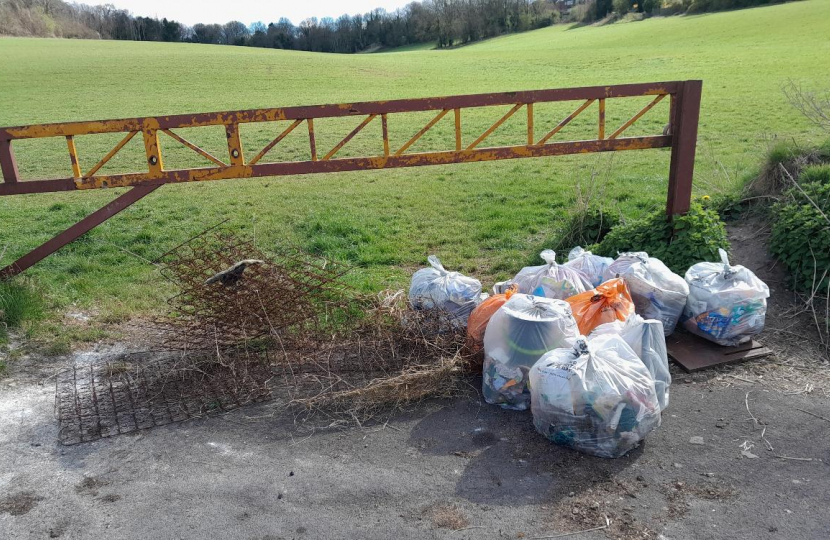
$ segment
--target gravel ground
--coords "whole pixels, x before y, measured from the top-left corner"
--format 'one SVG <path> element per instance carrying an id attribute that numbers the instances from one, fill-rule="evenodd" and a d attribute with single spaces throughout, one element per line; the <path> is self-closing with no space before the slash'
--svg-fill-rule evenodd
<path id="1" fill-rule="evenodd" d="M 54 363 L 25 359 L 10 364 L 8 377 L 0 383 L 0 538 L 237 538 L 241 539 L 314 538 L 531 538 L 589 529 L 609 524 L 605 529 L 582 534 L 578 538 L 710 538 L 715 539 L 830 538 L 830 521 L 826 511 L 830 489 L 830 422 L 797 410 L 802 409 L 830 418 L 830 400 L 816 393 L 793 395 L 736 379 L 731 385 L 678 375 L 662 425 L 640 448 L 617 460 L 594 458 L 552 445 L 534 431 L 530 414 L 503 410 L 483 404 L 476 395 L 426 403 L 380 426 L 309 432 L 274 414 L 270 404 L 253 405 L 220 417 L 200 419 L 80 445 L 59 446 L 54 411 Z M 745 406 L 747 391 L 751 411 L 766 428 L 765 436 L 775 450 L 768 451 Z M 692 444 L 691 437 L 702 437 L 703 444 Z M 746 457 L 740 449 L 754 445 Z"/>

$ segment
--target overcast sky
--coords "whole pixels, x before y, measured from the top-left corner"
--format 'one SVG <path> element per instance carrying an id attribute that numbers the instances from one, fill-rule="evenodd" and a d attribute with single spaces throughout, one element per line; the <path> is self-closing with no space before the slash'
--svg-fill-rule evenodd
<path id="1" fill-rule="evenodd" d="M 281 17 L 287 17 L 295 24 L 309 17 L 337 17 L 345 13 L 350 14 L 364 13 L 379 7 L 392 11 L 409 3 L 412 0 L 271 0 L 234 0 L 230 1 L 208 0 L 80 0 L 80 3 L 95 4 L 112 4 L 119 8 L 128 10 L 136 15 L 173 19 L 188 25 L 199 23 L 224 23 L 234 19 L 249 24 L 256 21 L 275 22 Z"/>

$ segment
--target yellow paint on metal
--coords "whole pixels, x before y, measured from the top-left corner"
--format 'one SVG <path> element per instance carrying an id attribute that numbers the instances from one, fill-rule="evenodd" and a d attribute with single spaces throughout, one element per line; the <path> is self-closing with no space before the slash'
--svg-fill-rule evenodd
<path id="1" fill-rule="evenodd" d="M 163 164 L 160 145 L 158 139 L 158 130 L 148 129 L 142 131 L 149 171 L 149 178 L 161 178 L 163 171 Z M 106 186 L 105 182 L 103 185 Z"/>
<path id="2" fill-rule="evenodd" d="M 370 122 L 378 115 L 370 115 L 365 119 L 343 139 L 330 151 L 321 159 L 324 161 L 328 160 L 336 154 L 342 147 L 358 133 Z"/>
<path id="3" fill-rule="evenodd" d="M 445 109 L 441 111 L 420 130 L 408 141 L 395 152 L 393 156 L 398 156 L 400 155 L 413 144 L 425 133 L 447 114 L 449 111 L 449 109 Z"/>
<path id="4" fill-rule="evenodd" d="M 229 155 L 232 166 L 239 166 L 244 165 L 244 161 L 243 150 L 239 130 L 239 124 L 233 123 L 225 126 Z"/>
<path id="5" fill-rule="evenodd" d="M 81 178 L 81 171 L 73 136 L 66 136 L 66 140 L 70 157 L 72 172 L 74 178 Z"/>
<path id="6" fill-rule="evenodd" d="M 206 151 L 175 133 L 171 130 L 165 129 L 162 132 L 189 148 L 193 150 L 215 164 L 221 166 L 225 166 L 225 163 Z"/>
<path id="7" fill-rule="evenodd" d="M 535 145 L 543 145 L 551 138 L 575 118 L 583 111 L 592 104 L 596 100 L 590 99 L 585 102 L 572 113 L 562 121 L 552 130 L 539 140 Z"/>
<path id="8" fill-rule="evenodd" d="M 517 110 L 523 106 L 522 102 L 514 105 L 510 110 L 491 126 L 481 135 L 472 143 L 465 149 L 471 150 L 477 146 L 481 142 L 503 123 L 513 115 Z"/>
<path id="9" fill-rule="evenodd" d="M 125 145 L 138 133 L 136 131 L 132 131 L 127 134 L 113 149 L 109 152 L 94 166 L 86 173 L 85 177 L 91 177 L 119 151 Z"/>
<path id="10" fill-rule="evenodd" d="M 252 165 L 256 163 L 263 157 L 277 144 L 295 129 L 299 124 L 304 121 L 301 119 L 297 119 L 290 125 L 279 135 L 267 145 L 248 163 Z"/>
<path id="11" fill-rule="evenodd" d="M 665 97 L 665 94 L 659 95 L 651 102 L 645 107 L 633 116 L 627 121 L 619 128 L 609 136 L 609 139 L 615 139 L 629 127 L 645 114 Z"/>

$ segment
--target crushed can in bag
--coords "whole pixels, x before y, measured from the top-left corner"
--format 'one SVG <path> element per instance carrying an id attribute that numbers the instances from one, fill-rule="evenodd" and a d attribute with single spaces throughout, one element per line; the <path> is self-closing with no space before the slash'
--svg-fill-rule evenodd
<path id="1" fill-rule="evenodd" d="M 665 336 L 672 334 L 685 306 L 689 288 L 685 280 L 673 272 L 661 261 L 644 252 L 622 253 L 605 271 L 604 276 L 607 280 L 616 277 L 624 278 L 629 288 L 637 313 L 645 319 L 656 319 L 663 323 Z"/>
<path id="2" fill-rule="evenodd" d="M 569 305 L 565 301 L 515 293 L 490 319 L 484 334 L 483 395 L 487 403 L 500 405 L 506 409 L 524 410 L 530 407 L 530 396 L 527 386 L 527 373 L 531 366 L 546 352 L 556 348 L 570 346 L 580 334 Z"/>
<path id="3" fill-rule="evenodd" d="M 416 271 L 413 275 L 409 291 L 409 299 L 413 309 L 424 310 L 438 309 L 450 315 L 454 325 L 465 326 L 469 315 L 481 300 L 482 285 L 478 280 L 455 272 L 447 271 L 442 265 L 437 256 L 432 255 L 427 258 L 431 266 Z"/>
<path id="4" fill-rule="evenodd" d="M 589 340 L 599 335 L 608 334 L 616 334 L 622 337 L 644 364 L 654 380 L 659 405 L 662 411 L 668 407 L 669 401 L 669 389 L 671 382 L 671 377 L 668 362 L 666 343 L 662 323 L 657 320 L 645 320 L 635 313 L 624 322 L 618 321 L 603 324 L 596 327 L 589 336 Z"/>
<path id="5" fill-rule="evenodd" d="M 529 294 L 536 296 L 564 300 L 569 297 L 583 292 L 592 288 L 590 280 L 577 269 L 555 263 L 556 253 L 552 250 L 545 250 L 540 253 L 540 257 L 547 263 L 540 266 L 525 267 L 510 281 L 518 285 L 520 293 Z"/>
<path id="6" fill-rule="evenodd" d="M 613 263 L 614 259 L 612 258 L 595 255 L 579 246 L 577 246 L 570 251 L 568 257 L 568 262 L 564 264 L 581 272 L 591 283 L 593 288 L 599 285 L 604 281 L 603 272 L 609 265 Z"/>
<path id="7" fill-rule="evenodd" d="M 581 333 L 586 336 L 596 327 L 601 324 L 617 321 L 624 321 L 635 312 L 635 307 L 631 296 L 628 290 L 625 280 L 617 278 L 609 280 L 593 289 L 567 299 L 571 307 Z"/>
<path id="8" fill-rule="evenodd" d="M 586 453 L 607 458 L 620 457 L 635 447 L 654 429 L 660 426 L 661 416 L 653 380 L 644 365 L 621 337 L 613 333 L 589 339 L 581 336 L 573 347 L 557 349 L 546 354 L 530 369 L 531 407 L 535 428 L 544 436 L 555 443 Z"/>
<path id="9" fill-rule="evenodd" d="M 751 271 L 741 265 L 731 266 L 726 253 L 723 249 L 719 249 L 722 263 L 703 262 L 693 265 L 686 273 L 685 278 L 690 290 L 685 307 L 683 327 L 688 331 L 724 346 L 735 346 L 748 341 L 764 329 L 769 287 Z"/>

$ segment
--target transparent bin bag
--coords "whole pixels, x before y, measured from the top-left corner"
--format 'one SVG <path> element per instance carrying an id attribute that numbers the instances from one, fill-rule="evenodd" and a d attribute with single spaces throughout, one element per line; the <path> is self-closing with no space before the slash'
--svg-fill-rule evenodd
<path id="1" fill-rule="evenodd" d="M 690 289 L 684 312 L 684 328 L 690 332 L 724 346 L 734 346 L 748 341 L 763 330 L 769 289 L 753 272 L 742 266 L 730 266 L 726 252 L 720 249 L 721 263 L 704 262 L 693 265 L 686 273 L 686 280 Z"/>
<path id="2" fill-rule="evenodd" d="M 636 354 L 646 367 L 654 380 L 658 402 L 662 411 L 668 407 L 669 401 L 669 388 L 671 380 L 667 355 L 666 343 L 662 323 L 657 320 L 645 320 L 637 314 L 633 314 L 625 322 L 617 321 L 600 325 L 595 328 L 588 337 L 592 339 L 600 335 L 615 334 L 620 335 Z"/>
<path id="3" fill-rule="evenodd" d="M 413 308 L 421 310 L 439 309 L 453 315 L 453 322 L 465 326 L 469 315 L 481 300 L 482 285 L 479 281 L 456 272 L 447 271 L 435 255 L 427 257 L 431 267 L 418 270 L 413 274 L 408 297 Z"/>
<path id="4" fill-rule="evenodd" d="M 685 306 L 689 288 L 685 280 L 673 272 L 659 259 L 649 256 L 644 251 L 634 253 L 622 253 L 604 272 L 604 279 L 610 279 L 618 276 L 624 278 L 629 288 L 637 313 L 645 319 L 656 319 L 663 323 L 665 336 L 672 334 Z"/>
<path id="5" fill-rule="evenodd" d="M 561 347 L 570 347 L 579 335 L 578 329 L 569 305 L 564 301 L 523 294 L 514 294 L 493 315 L 488 322 L 484 336 L 483 395 L 489 404 L 498 404 L 507 409 L 524 410 L 530 407 L 530 396 L 527 386 L 527 374 L 530 367 L 546 352 Z"/>
<path id="6" fill-rule="evenodd" d="M 595 255 L 579 246 L 574 248 L 569 252 L 568 261 L 564 266 L 570 267 L 581 272 L 591 283 L 592 287 L 596 287 L 604 281 L 603 276 L 604 270 L 614 261 L 612 258 Z"/>
<path id="7" fill-rule="evenodd" d="M 547 263 L 541 266 L 525 267 L 510 281 L 519 285 L 519 292 L 547 298 L 553 298 L 562 300 L 593 288 L 589 279 L 576 269 L 563 265 L 557 264 L 555 260 L 556 255 L 553 250 L 545 250 L 540 253 L 540 257 Z"/>
<path id="8" fill-rule="evenodd" d="M 515 284 L 507 288 L 506 292 L 502 294 L 495 294 L 483 300 L 471 313 L 467 322 L 467 345 L 472 353 L 477 353 L 483 349 L 483 340 L 486 328 L 491 318 L 518 289 Z"/>
<path id="9" fill-rule="evenodd" d="M 619 457 L 636 447 L 647 434 L 660 425 L 661 417 L 653 380 L 642 362 L 619 335 L 609 334 L 590 339 L 580 337 L 573 347 L 554 350 L 544 355 L 530 370 L 531 406 L 535 428 L 552 442 L 590 454 L 607 458 Z"/>

